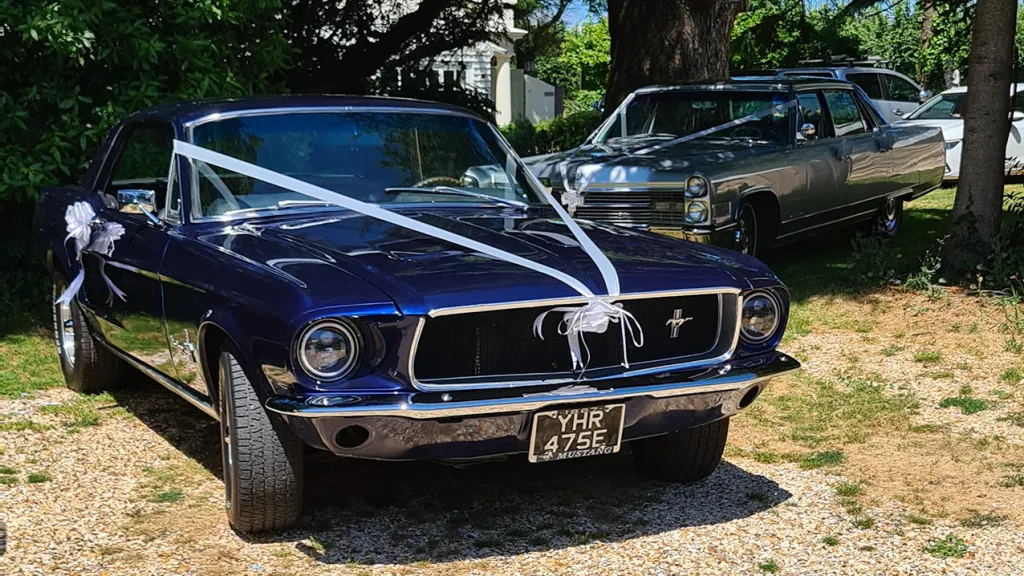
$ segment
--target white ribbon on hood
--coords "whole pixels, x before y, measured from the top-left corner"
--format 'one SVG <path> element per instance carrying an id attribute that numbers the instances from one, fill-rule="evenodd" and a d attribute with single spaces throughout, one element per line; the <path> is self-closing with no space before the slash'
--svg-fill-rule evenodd
<path id="1" fill-rule="evenodd" d="M 623 351 L 626 349 L 625 337 L 627 322 L 630 335 L 639 332 L 639 340 L 634 338 L 634 345 L 641 346 L 643 341 L 642 330 L 636 320 L 619 305 L 611 304 L 620 293 L 618 273 L 607 257 L 527 169 L 529 177 L 546 202 L 551 205 L 587 254 L 597 266 L 606 286 L 607 296 L 597 296 L 579 280 L 563 272 L 480 242 L 383 208 L 378 205 L 364 202 L 224 154 L 175 139 L 174 152 L 179 156 L 211 165 L 262 181 L 275 186 L 343 207 L 361 214 L 456 244 L 483 254 L 539 272 L 562 282 L 588 299 L 588 303 L 578 307 L 561 307 L 551 310 L 577 314 L 572 321 L 566 321 L 564 331 L 561 327 L 559 332 L 567 337 L 574 366 L 586 366 L 581 360 L 580 343 L 584 332 L 604 333 L 609 322 L 623 322 Z M 545 312 L 537 320 L 542 323 Z"/>
<path id="2" fill-rule="evenodd" d="M 75 277 L 55 303 L 69 303 L 77 294 L 84 282 L 84 266 L 82 262 L 82 253 L 88 251 L 102 254 L 108 257 L 114 253 L 114 242 L 123 236 L 125 229 L 120 224 L 99 219 L 90 204 L 86 202 L 76 202 L 67 207 L 65 215 L 67 235 L 64 241 L 75 238 L 75 259 L 78 263 L 79 269 Z M 105 259 L 100 259 L 99 273 L 110 291 L 109 300 L 112 301 L 114 294 L 125 301 L 125 295 L 105 274 Z"/>

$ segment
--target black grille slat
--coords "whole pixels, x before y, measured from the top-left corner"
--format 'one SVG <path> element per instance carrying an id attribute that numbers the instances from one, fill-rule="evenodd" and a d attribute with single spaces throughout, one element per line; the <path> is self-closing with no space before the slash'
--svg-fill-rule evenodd
<path id="1" fill-rule="evenodd" d="M 563 313 L 549 313 L 543 325 L 544 340 L 534 337 L 532 330 L 534 318 L 552 307 L 535 307 L 460 314 L 427 319 L 419 340 L 414 367 L 416 378 L 421 381 L 457 378 L 477 378 L 496 377 L 527 378 L 531 375 L 546 378 L 571 374 L 572 368 L 565 337 L 558 334 L 556 329 Z M 636 317 L 644 331 L 645 343 L 640 349 L 627 342 L 630 364 L 697 358 L 711 351 L 718 341 L 720 318 L 720 297 L 716 294 L 622 301 L 624 308 Z M 584 336 L 591 355 L 588 370 L 615 367 L 622 362 L 621 332 L 618 324 L 613 324 L 605 334 L 588 334 Z M 682 310 L 682 317 L 693 318 L 682 325 L 677 339 L 670 338 L 671 328 L 666 323 L 676 309 Z"/>
<path id="2" fill-rule="evenodd" d="M 654 227 L 665 226 L 677 227 L 684 224 L 686 212 L 685 207 L 685 193 L 681 191 L 657 191 L 650 194 L 650 214 L 649 225 Z"/>

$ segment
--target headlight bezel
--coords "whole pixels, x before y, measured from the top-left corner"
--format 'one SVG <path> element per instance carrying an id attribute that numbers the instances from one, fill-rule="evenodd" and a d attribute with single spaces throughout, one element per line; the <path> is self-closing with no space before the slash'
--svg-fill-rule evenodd
<path id="1" fill-rule="evenodd" d="M 778 296 L 768 290 L 754 290 L 743 295 L 740 308 L 739 327 L 740 337 L 745 343 L 753 345 L 759 345 L 769 341 L 776 337 L 779 331 L 781 325 L 783 314 L 782 304 Z M 748 303 L 757 298 L 765 298 L 770 302 L 774 312 L 774 319 L 770 329 L 766 331 L 760 336 L 749 335 L 744 324 L 744 318 Z"/>
<path id="2" fill-rule="evenodd" d="M 709 196 L 710 184 L 707 178 L 699 174 L 694 174 L 686 179 L 684 194 L 687 199 L 695 199 L 704 198 Z M 696 192 L 693 190 L 695 184 L 699 184 L 699 188 Z"/>
<path id="3" fill-rule="evenodd" d="M 294 353 L 298 365 L 304 374 L 320 382 L 335 382 L 346 379 L 356 372 L 359 367 L 364 345 L 361 331 L 351 321 L 340 318 L 328 318 L 312 322 L 303 329 L 296 340 Z M 312 366 L 305 354 L 306 344 L 313 333 L 323 329 L 332 330 L 342 335 L 347 342 L 350 349 L 349 357 L 341 369 L 331 372 L 324 372 Z"/>
<path id="4" fill-rule="evenodd" d="M 686 212 L 685 219 L 687 223 L 695 225 L 708 223 L 710 216 L 710 207 L 707 202 L 700 200 L 694 200 L 686 203 Z M 696 207 L 701 207 L 702 218 L 696 219 L 691 218 L 691 210 Z"/>

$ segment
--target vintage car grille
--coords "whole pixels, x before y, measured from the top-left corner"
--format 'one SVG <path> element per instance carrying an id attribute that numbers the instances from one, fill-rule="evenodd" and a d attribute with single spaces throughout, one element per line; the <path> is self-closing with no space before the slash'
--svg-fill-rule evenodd
<path id="1" fill-rule="evenodd" d="M 576 209 L 575 217 L 582 219 L 624 226 L 645 227 L 679 227 L 683 225 L 686 212 L 686 199 L 683 191 L 639 191 L 635 192 L 589 192 L 584 194 L 584 204 Z"/>
<path id="2" fill-rule="evenodd" d="M 543 325 L 544 341 L 533 335 L 532 328 L 535 317 L 553 307 L 544 306 L 473 312 L 425 318 L 414 355 L 413 372 L 417 383 L 471 385 L 482 382 L 509 381 L 573 377 L 571 362 L 565 337 L 556 332 L 562 313 L 549 313 Z M 621 303 L 639 322 L 644 331 L 645 343 L 640 349 L 627 342 L 627 350 L 631 368 L 699 361 L 729 352 L 735 339 L 737 295 L 730 293 L 705 294 L 625 300 Z M 586 373 L 619 367 L 622 360 L 621 330 L 614 323 L 605 334 L 585 334 L 591 357 Z M 668 323 L 677 309 L 683 318 L 692 318 L 681 326 L 675 338 Z"/>

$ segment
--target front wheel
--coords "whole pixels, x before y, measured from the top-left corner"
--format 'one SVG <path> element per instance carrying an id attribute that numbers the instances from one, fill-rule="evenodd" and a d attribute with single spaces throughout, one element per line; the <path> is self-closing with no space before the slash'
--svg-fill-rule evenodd
<path id="1" fill-rule="evenodd" d="M 902 224 L 903 208 L 903 199 L 891 197 L 887 200 L 876 221 L 876 230 L 879 235 L 888 238 L 894 238 L 899 232 Z"/>
<path id="2" fill-rule="evenodd" d="M 724 418 L 696 428 L 676 431 L 665 435 L 633 441 L 631 444 L 634 464 L 639 472 L 650 479 L 674 482 L 694 482 L 708 477 L 720 464 L 728 436 L 729 418 Z"/>
<path id="3" fill-rule="evenodd" d="M 76 297 L 68 303 L 58 303 L 57 300 L 67 287 L 67 281 L 60 275 L 55 273 L 53 283 L 53 311 L 54 335 L 63 376 L 68 388 L 78 393 L 96 393 L 119 387 L 126 375 L 127 365 L 95 339 Z"/>
<path id="4" fill-rule="evenodd" d="M 246 374 L 233 352 L 226 350 L 221 352 L 219 364 L 219 404 L 223 469 L 227 515 L 232 528 L 244 533 L 251 533 L 288 528 L 297 522 L 302 509 L 303 444 L 279 418 L 271 418 L 262 405 Z"/>

